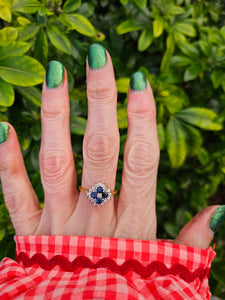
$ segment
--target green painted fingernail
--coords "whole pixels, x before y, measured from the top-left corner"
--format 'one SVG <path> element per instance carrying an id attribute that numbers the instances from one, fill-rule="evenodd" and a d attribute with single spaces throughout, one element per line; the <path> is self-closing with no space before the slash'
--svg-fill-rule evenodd
<path id="1" fill-rule="evenodd" d="M 107 60 L 106 51 L 104 47 L 99 44 L 95 43 L 91 45 L 88 50 L 88 63 L 91 68 L 96 69 L 103 67 L 106 64 Z"/>
<path id="2" fill-rule="evenodd" d="M 6 141 L 8 139 L 9 127 L 8 125 L 4 123 L 0 123 L 0 143 L 2 143 Z"/>
<path id="3" fill-rule="evenodd" d="M 136 72 L 132 74 L 130 80 L 130 86 L 132 90 L 140 91 L 145 89 L 147 85 L 146 77 L 145 77 L 144 73 L 140 72 Z"/>
<path id="4" fill-rule="evenodd" d="M 52 88 L 57 87 L 62 83 L 64 75 L 64 69 L 63 65 L 60 62 L 53 60 L 49 62 L 46 68 L 46 83 L 48 88 Z"/>
<path id="5" fill-rule="evenodd" d="M 223 206 L 218 207 L 212 217 L 210 221 L 210 228 L 215 232 L 219 230 L 219 229 L 222 225 L 225 220 L 225 205 L 221 205 Z"/>

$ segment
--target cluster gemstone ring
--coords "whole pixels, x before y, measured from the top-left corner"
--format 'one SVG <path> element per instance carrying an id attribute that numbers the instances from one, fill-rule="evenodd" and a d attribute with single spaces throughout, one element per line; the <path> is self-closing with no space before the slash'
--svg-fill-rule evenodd
<path id="1" fill-rule="evenodd" d="M 99 206 L 104 206 L 104 205 L 107 201 L 111 199 L 112 195 L 116 194 L 117 193 L 116 189 L 115 191 L 110 190 L 105 184 L 99 182 L 99 183 L 96 184 L 89 189 L 86 189 L 81 186 L 80 185 L 79 190 L 85 193 L 90 201 L 93 205 L 94 206 L 101 207 Z"/>

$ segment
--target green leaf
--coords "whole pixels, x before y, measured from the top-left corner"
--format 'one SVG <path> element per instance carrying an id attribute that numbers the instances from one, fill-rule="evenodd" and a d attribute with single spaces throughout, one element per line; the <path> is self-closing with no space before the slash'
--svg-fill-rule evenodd
<path id="1" fill-rule="evenodd" d="M 184 109 L 182 111 L 178 112 L 175 116 L 181 120 L 185 122 L 206 130 L 211 130 L 215 131 L 223 129 L 222 128 L 222 124 L 216 120 L 218 116 L 215 112 L 209 109 L 198 107 L 192 107 Z"/>
<path id="2" fill-rule="evenodd" d="M 68 0 L 64 3 L 63 7 L 63 11 L 66 13 L 70 13 L 75 11 L 79 8 L 81 4 L 81 0 Z"/>
<path id="3" fill-rule="evenodd" d="M 70 55 L 72 53 L 71 48 L 70 40 L 69 40 L 67 36 L 56 27 L 52 25 L 48 25 L 47 28 L 47 33 L 49 38 L 51 42 L 56 48 L 65 53 Z"/>
<path id="4" fill-rule="evenodd" d="M 17 86 L 16 89 L 17 90 L 18 90 L 20 94 L 34 104 L 39 107 L 41 107 L 41 92 L 38 88 L 34 87 L 22 87 Z"/>
<path id="5" fill-rule="evenodd" d="M 10 84 L 6 82 L 0 78 L 0 105 L 10 107 L 14 102 L 15 97 L 14 92 L 13 86 Z"/>
<path id="6" fill-rule="evenodd" d="M 181 124 L 186 134 L 186 141 L 188 149 L 188 155 L 193 156 L 197 154 L 198 154 L 199 151 L 203 141 L 203 139 L 199 131 L 195 128 L 194 127 L 182 122 Z"/>
<path id="7" fill-rule="evenodd" d="M 36 0 L 14 0 L 12 6 L 12 10 L 17 11 L 28 14 L 32 14 L 37 12 L 39 9 L 43 7 L 43 4 Z"/>
<path id="8" fill-rule="evenodd" d="M 166 128 L 166 144 L 172 168 L 177 168 L 181 166 L 184 162 L 186 158 L 187 154 L 187 150 L 186 137 L 185 133 L 180 124 L 176 119 L 172 118 L 170 118 Z"/>
<path id="9" fill-rule="evenodd" d="M 116 80 L 117 89 L 119 93 L 126 93 L 127 95 L 128 91 L 130 82 L 130 78 L 121 78 Z"/>
<path id="10" fill-rule="evenodd" d="M 182 14 L 184 13 L 184 9 L 182 7 L 174 5 L 172 5 L 172 7 L 171 5 L 167 11 L 167 14 L 171 15 L 175 15 Z"/>
<path id="11" fill-rule="evenodd" d="M 153 22 L 153 34 L 154 38 L 157 38 L 163 33 L 164 23 L 163 19 L 159 18 L 157 20 L 156 18 Z"/>
<path id="12" fill-rule="evenodd" d="M 198 77 L 200 74 L 202 70 L 201 66 L 200 66 L 196 64 L 197 65 L 193 65 L 187 68 L 184 74 L 184 80 L 185 82 L 188 81 L 192 80 Z"/>
<path id="13" fill-rule="evenodd" d="M 23 17 L 17 17 L 17 20 L 20 25 L 23 26 L 30 24 L 32 22 L 28 19 Z"/>
<path id="14" fill-rule="evenodd" d="M 117 113 L 118 125 L 119 129 L 123 129 L 127 128 L 127 108 L 125 106 L 121 105 L 118 104 Z"/>
<path id="15" fill-rule="evenodd" d="M 19 32 L 19 40 L 25 41 L 30 39 L 36 35 L 39 30 L 41 26 L 36 24 L 30 24 L 23 26 Z"/>
<path id="16" fill-rule="evenodd" d="M 18 35 L 18 30 L 15 28 L 11 27 L 7 27 L 0 30 L 0 46 L 12 41 L 15 41 L 17 39 Z"/>
<path id="17" fill-rule="evenodd" d="M 161 67 L 160 65 L 160 70 L 162 73 L 166 73 L 169 72 L 170 64 L 171 66 L 173 52 L 169 49 L 167 49 L 162 58 Z"/>
<path id="18" fill-rule="evenodd" d="M 171 114 L 173 114 L 179 111 L 183 108 L 184 105 L 188 105 L 189 102 L 187 94 L 181 89 L 176 86 L 172 85 L 167 85 L 165 89 L 161 91 L 160 90 L 160 95 L 159 100 L 165 104 L 168 110 Z"/>
<path id="19" fill-rule="evenodd" d="M 211 55 L 211 46 L 208 42 L 200 40 L 199 39 L 198 44 L 201 50 L 207 57 Z"/>
<path id="20" fill-rule="evenodd" d="M 186 55 L 194 59 L 200 59 L 199 52 L 197 48 L 193 45 L 186 42 L 184 43 L 178 43 L 178 45 L 182 52 Z"/>
<path id="21" fill-rule="evenodd" d="M 8 117 L 4 114 L 0 113 L 0 122 L 8 122 Z M 1 108 L 5 108 L 5 107 L 2 106 Z M 7 106 L 6 108 L 7 109 Z"/>
<path id="22" fill-rule="evenodd" d="M 121 35 L 126 33 L 134 31 L 138 31 L 138 30 L 142 29 L 143 25 L 137 24 L 137 21 L 133 19 L 128 19 L 130 20 L 127 20 L 123 22 L 119 25 L 118 24 L 116 31 L 117 29 L 117 33 Z"/>
<path id="23" fill-rule="evenodd" d="M 22 86 L 31 86 L 36 85 L 42 83 L 44 78 L 45 70 L 41 64 L 36 60 L 30 57 L 26 56 L 11 56 L 13 57 L 8 57 L 0 61 L 0 77 L 9 83 Z"/>
<path id="24" fill-rule="evenodd" d="M 91 17 L 93 14 L 95 10 L 95 8 L 94 4 L 90 3 L 82 3 L 82 4 L 77 12 L 79 14 L 87 18 Z"/>
<path id="25" fill-rule="evenodd" d="M 195 61 L 192 59 L 186 56 L 178 55 L 176 55 L 172 57 L 172 65 L 175 66 L 186 66 L 194 63 Z"/>
<path id="26" fill-rule="evenodd" d="M 141 52 L 146 50 L 151 44 L 153 40 L 153 35 L 152 28 L 145 28 L 142 32 L 140 36 L 139 35 L 138 44 L 138 50 Z"/>
<path id="27" fill-rule="evenodd" d="M 161 190 L 157 190 L 156 199 L 157 203 L 164 204 L 166 204 L 168 199 L 168 194 L 165 192 Z"/>
<path id="28" fill-rule="evenodd" d="M 70 119 L 70 127 L 71 133 L 78 135 L 82 135 L 83 136 L 85 132 L 86 128 L 87 120 L 84 118 L 77 116 L 72 115 Z"/>
<path id="29" fill-rule="evenodd" d="M 225 82 L 225 75 L 224 70 L 220 69 L 217 69 L 213 71 L 211 75 L 211 79 L 213 84 L 213 87 L 216 89 Z"/>
<path id="30" fill-rule="evenodd" d="M 140 8 L 142 9 L 146 8 L 147 4 L 147 0 L 135 0 L 136 5 Z"/>
<path id="31" fill-rule="evenodd" d="M 45 66 L 47 65 L 48 57 L 48 43 L 46 34 L 44 30 L 42 28 L 38 33 L 36 37 L 35 43 L 34 54 L 35 58 Z"/>
<path id="32" fill-rule="evenodd" d="M 32 126 L 30 132 L 32 136 L 32 137 L 35 141 L 39 141 L 41 138 L 41 126 L 40 122 L 35 122 Z"/>
<path id="33" fill-rule="evenodd" d="M 188 23 L 182 22 L 178 22 L 174 24 L 173 29 L 174 30 L 178 31 L 180 33 L 191 37 L 195 37 L 196 35 L 196 31 L 193 25 L 192 25 Z"/>
<path id="34" fill-rule="evenodd" d="M 120 0 L 120 3 L 123 5 L 127 4 L 129 0 Z"/>
<path id="35" fill-rule="evenodd" d="M 165 141 L 165 131 L 162 123 L 158 123 L 160 124 L 157 124 L 158 138 L 159 142 L 160 150 L 163 150 L 164 149 Z"/>
<path id="36" fill-rule="evenodd" d="M 11 2 L 8 0 L 0 0 L 0 19 L 2 19 L 7 22 L 10 23 L 11 21 L 11 16 L 12 18 L 11 11 Z"/>
<path id="37" fill-rule="evenodd" d="M 79 14 L 66 14 L 60 16 L 61 21 L 70 29 L 73 30 L 75 30 L 80 33 L 87 36 L 93 37 L 96 35 L 96 31 L 94 27 L 87 18 Z"/>
<path id="38" fill-rule="evenodd" d="M 203 148 L 201 148 L 198 153 L 197 155 L 198 159 L 203 166 L 207 165 L 209 161 L 209 154 L 207 150 Z"/>
<path id="39" fill-rule="evenodd" d="M 18 42 L 9 42 L 9 43 L 4 45 L 1 47 L 0 48 L 0 60 L 1 60 L 9 56 L 18 56 L 22 55 L 28 51 L 30 47 L 31 46 L 27 43 L 21 42 L 16 41 Z"/>
<path id="40" fill-rule="evenodd" d="M 167 233 L 172 238 L 176 238 L 176 235 L 177 237 L 179 231 L 176 225 L 166 222 L 164 225 L 164 228 Z"/>

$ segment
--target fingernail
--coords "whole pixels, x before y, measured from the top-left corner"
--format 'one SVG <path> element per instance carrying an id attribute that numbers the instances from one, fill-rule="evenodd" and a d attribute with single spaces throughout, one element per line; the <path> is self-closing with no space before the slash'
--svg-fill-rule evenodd
<path id="1" fill-rule="evenodd" d="M 91 45 L 88 50 L 88 63 L 91 68 L 96 69 L 103 67 L 106 64 L 107 60 L 106 51 L 104 47 L 99 44 L 95 43 Z"/>
<path id="2" fill-rule="evenodd" d="M 147 85 L 147 81 L 145 76 L 144 73 L 140 72 L 136 72 L 132 74 L 130 80 L 130 85 L 131 89 L 136 91 L 140 91 L 145 89 Z"/>
<path id="3" fill-rule="evenodd" d="M 212 216 L 211 220 L 210 221 L 210 228 L 215 232 L 219 230 L 219 229 L 222 225 L 225 220 L 225 205 L 221 205 L 223 206 L 218 207 L 215 212 Z"/>
<path id="4" fill-rule="evenodd" d="M 52 88 L 57 87 L 62 83 L 64 75 L 64 69 L 63 65 L 60 62 L 53 60 L 49 62 L 46 68 L 46 83 L 48 88 Z"/>
<path id="5" fill-rule="evenodd" d="M 8 139 L 9 127 L 8 125 L 4 123 L 0 123 L 0 143 L 2 143 L 6 141 Z"/>

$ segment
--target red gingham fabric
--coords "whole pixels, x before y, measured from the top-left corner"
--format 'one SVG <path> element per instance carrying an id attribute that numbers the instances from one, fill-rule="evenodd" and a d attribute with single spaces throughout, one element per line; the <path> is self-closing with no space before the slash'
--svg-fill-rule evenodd
<path id="1" fill-rule="evenodd" d="M 53 236 L 16 236 L 16 261 L 5 257 L 0 265 L 0 299 L 81 299 L 113 299 L 120 300 L 155 299 L 159 300 L 164 299 L 170 300 L 175 299 L 210 299 L 210 293 L 208 285 L 208 277 L 212 260 L 216 254 L 212 248 L 204 249 L 174 244 L 168 241 L 150 241 L 134 240 L 99 237 Z"/>

